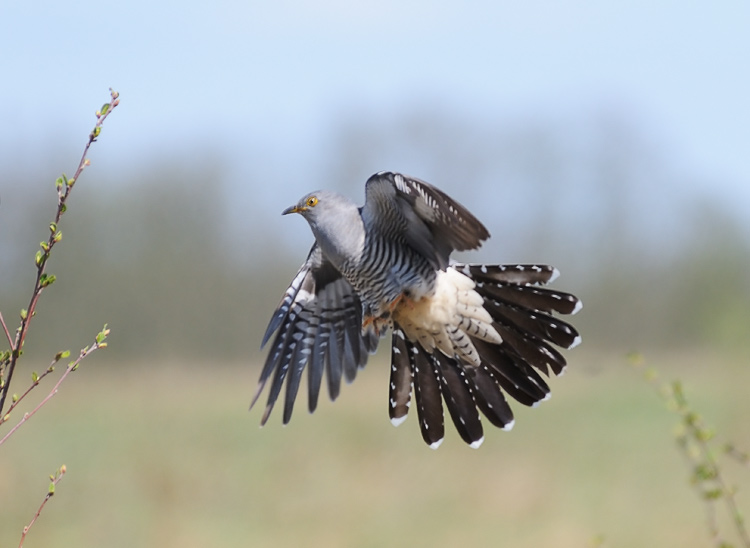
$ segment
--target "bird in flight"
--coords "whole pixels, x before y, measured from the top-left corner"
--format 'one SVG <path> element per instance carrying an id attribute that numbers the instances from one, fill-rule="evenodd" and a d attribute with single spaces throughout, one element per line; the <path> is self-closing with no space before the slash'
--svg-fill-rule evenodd
<path id="1" fill-rule="evenodd" d="M 583 305 L 573 294 L 542 287 L 559 276 L 557 269 L 547 265 L 492 265 L 461 263 L 450 259 L 451 252 L 476 249 L 490 236 L 486 228 L 463 206 L 425 181 L 392 172 L 381 172 L 370 177 L 365 186 L 366 202 L 360 208 L 343 195 L 323 190 L 309 193 L 282 214 L 298 213 L 307 219 L 316 241 L 278 306 L 263 337 L 262 347 L 273 338 L 250 408 L 254 405 L 270 379 L 270 390 L 260 425 L 265 425 L 286 380 L 283 423 L 289 423 L 304 371 L 307 368 L 308 409 L 315 411 L 324 375 L 331 401 L 339 395 L 342 376 L 351 383 L 388 329 L 392 330 L 389 413 L 394 426 L 406 420 L 413 394 L 423 441 L 437 449 L 444 437 L 443 401 L 461 438 L 475 449 L 485 440 L 480 413 L 493 425 L 508 431 L 515 422 L 505 394 L 530 407 L 549 397 L 550 390 L 542 375 L 562 374 L 567 362 L 556 347 L 572 348 L 580 342 L 578 331 L 552 314 L 576 314 Z"/>

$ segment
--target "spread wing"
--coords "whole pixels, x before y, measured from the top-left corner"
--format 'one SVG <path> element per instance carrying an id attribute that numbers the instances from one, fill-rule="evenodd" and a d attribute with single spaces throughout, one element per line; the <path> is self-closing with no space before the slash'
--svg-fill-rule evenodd
<path id="1" fill-rule="evenodd" d="M 285 425 L 290 419 L 304 368 L 308 367 L 308 400 L 310 413 L 315 410 L 324 371 L 327 377 L 329 396 L 333 400 L 339 395 L 342 374 L 349 383 L 354 380 L 357 370 L 365 366 L 369 355 L 375 351 L 379 339 L 373 331 L 361 332 L 362 314 L 360 300 L 352 287 L 325 257 L 316 243 L 286 292 L 269 323 L 262 342 L 263 347 L 276 332 L 261 374 L 257 390 L 250 407 L 255 404 L 268 380 L 273 375 L 266 407 L 260 425 L 265 424 L 280 393 L 283 382 L 287 378 L 283 421 Z"/>
<path id="2" fill-rule="evenodd" d="M 361 213 L 367 225 L 386 235 L 398 233 L 404 237 L 410 246 L 428 259 L 437 269 L 446 269 L 452 250 L 462 251 L 478 248 L 483 240 L 489 239 L 489 233 L 482 223 L 463 206 L 438 189 L 421 180 L 393 172 L 381 172 L 370 177 L 366 184 L 366 201 Z"/>

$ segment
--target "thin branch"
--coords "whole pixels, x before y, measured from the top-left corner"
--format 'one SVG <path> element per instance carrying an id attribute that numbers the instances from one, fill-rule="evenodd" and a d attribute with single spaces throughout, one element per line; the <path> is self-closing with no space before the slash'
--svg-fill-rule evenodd
<path id="1" fill-rule="evenodd" d="M 2 324 L 3 329 L 10 346 L 13 347 L 14 342 L 8 329 L 3 317 L 2 313 L 0 311 L 0 324 Z"/>
<path id="2" fill-rule="evenodd" d="M 61 234 L 58 230 L 58 224 L 67 207 L 66 203 L 73 189 L 75 182 L 82 172 L 90 163 L 87 156 L 90 147 L 100 134 L 102 125 L 104 121 L 119 103 L 119 94 L 110 88 L 111 102 L 104 105 L 101 111 L 96 112 L 97 120 L 94 128 L 91 132 L 73 178 L 69 179 L 64 175 L 56 181 L 58 196 L 58 205 L 54 222 L 50 224 L 50 235 L 47 241 L 41 244 L 42 249 L 37 252 L 36 259 L 37 272 L 34 286 L 27 309 L 23 310 L 21 314 L 21 324 L 16 333 L 15 341 L 11 338 L 9 332 L 3 322 L 11 347 L 11 354 L 4 383 L 0 389 L 0 415 L 3 410 L 17 361 L 21 354 L 31 319 L 34 315 L 39 298 L 44 288 L 54 281 L 54 277 L 46 275 L 46 266 L 53 247 L 61 238 Z"/>
<path id="3" fill-rule="evenodd" d="M 706 435 L 706 430 L 697 415 L 690 410 L 687 400 L 679 384 L 675 383 L 672 387 L 672 392 L 674 399 L 678 406 L 678 410 L 688 428 L 691 437 L 700 450 L 703 462 L 708 464 L 708 473 L 710 477 L 706 478 L 714 483 L 718 488 L 720 494 L 725 503 L 734 523 L 739 536 L 744 546 L 750 548 L 750 535 L 745 527 L 741 512 L 737 504 L 734 490 L 726 483 L 718 463 L 708 443 L 710 436 Z M 712 528 L 715 533 L 715 540 L 718 546 L 722 546 L 723 542 L 719 536 L 719 526 L 712 503 L 709 518 Z M 687 452 L 687 444 L 682 449 Z"/>
<path id="4" fill-rule="evenodd" d="M 32 383 L 22 395 L 13 401 L 8 410 L 4 415 L 0 416 L 0 425 L 7 421 L 13 411 L 34 388 L 39 385 L 42 380 L 48 375 L 54 371 L 54 366 L 58 363 L 60 359 L 65 358 L 69 356 L 69 351 L 59 352 L 52 361 L 47 369 L 43 373 L 32 380 Z"/>
<path id="5" fill-rule="evenodd" d="M 75 361 L 70 363 L 58 381 L 49 393 L 32 411 L 25 413 L 21 420 L 0 440 L 0 446 L 19 428 L 29 419 L 39 411 L 57 392 L 60 386 L 67 376 L 78 367 L 78 364 L 87 356 L 99 348 L 103 348 L 107 345 L 104 341 L 109 331 L 105 325 L 105 329 L 98 335 L 95 343 L 91 347 L 87 347 L 81 350 L 79 357 Z"/>
<path id="6" fill-rule="evenodd" d="M 693 478 L 692 487 L 698 497 L 703 503 L 706 519 L 706 524 L 711 539 L 717 547 L 721 548 L 725 544 L 721 536 L 717 513 L 716 500 L 707 498 L 705 488 L 704 481 L 697 481 Z M 689 469 L 697 470 L 701 463 L 699 456 L 691 454 L 691 443 L 689 434 L 685 433 L 677 436 L 677 444 Z"/>
<path id="7" fill-rule="evenodd" d="M 47 494 L 38 509 L 35 515 L 27 526 L 24 527 L 18 547 L 22 548 L 27 534 L 36 521 L 39 517 L 44 507 L 51 497 L 54 495 L 56 486 L 65 474 L 66 472 L 66 466 L 62 465 L 58 471 L 54 475 L 50 477 L 51 481 Z"/>

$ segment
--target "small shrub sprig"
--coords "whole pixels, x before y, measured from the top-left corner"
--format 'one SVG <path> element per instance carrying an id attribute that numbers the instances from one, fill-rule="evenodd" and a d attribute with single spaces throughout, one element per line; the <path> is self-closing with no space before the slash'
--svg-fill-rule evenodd
<path id="1" fill-rule="evenodd" d="M 5 419 L 4 409 L 17 363 L 23 352 L 23 348 L 31 320 L 35 315 L 38 301 L 44 289 L 54 283 L 56 275 L 47 273 L 47 266 L 53 247 L 62 240 L 62 233 L 58 228 L 61 219 L 67 209 L 67 202 L 73 190 L 75 183 L 83 171 L 90 163 L 87 157 L 90 146 L 100 135 L 103 122 L 119 103 L 119 93 L 110 89 L 111 102 L 104 104 L 100 110 L 96 112 L 97 122 L 90 134 L 74 176 L 68 179 L 64 173 L 55 181 L 58 197 L 57 210 L 53 221 L 49 226 L 50 235 L 47 240 L 40 243 L 41 249 L 35 254 L 36 278 L 28 307 L 20 310 L 21 322 L 15 333 L 15 337 L 12 336 L 0 311 L 0 322 L 10 347 L 8 351 L 0 352 L 0 416 Z M 35 372 L 32 376 L 32 388 L 38 384 L 39 379 Z"/>
<path id="2" fill-rule="evenodd" d="M 690 482 L 699 498 L 704 503 L 708 530 L 711 539 L 717 548 L 734 548 L 735 544 L 727 541 L 719 526 L 718 505 L 723 502 L 730 517 L 741 547 L 750 548 L 750 535 L 745 525 L 745 521 L 736 499 L 737 489 L 726 481 L 720 457 L 725 456 L 745 466 L 750 466 L 750 455 L 737 449 L 732 443 L 721 444 L 717 442 L 714 430 L 708 427 L 700 415 L 690 406 L 680 380 L 664 383 L 659 380 L 658 371 L 652 367 L 647 367 L 643 376 L 652 385 L 670 410 L 679 415 L 680 419 L 675 437 L 677 445 L 691 471 Z M 635 353 L 629 357 L 634 366 L 640 367 L 644 365 L 643 357 Z"/>
<path id="3" fill-rule="evenodd" d="M 47 493 L 31 521 L 24 527 L 19 544 L 19 548 L 22 548 L 26 537 L 30 529 L 39 517 L 44 507 L 49 500 L 55 493 L 56 486 L 65 474 L 66 472 L 66 466 L 62 465 L 55 473 L 50 475 L 50 482 Z"/>
<path id="4" fill-rule="evenodd" d="M 96 350 L 107 346 L 106 339 L 110 331 L 105 323 L 103 330 L 96 337 L 94 344 L 83 348 L 76 360 L 71 361 L 52 389 L 48 394 L 34 409 L 29 412 L 25 413 L 18 423 L 6 434 L 0 440 L 0 446 L 22 425 L 29 419 L 56 394 L 61 384 L 71 372 L 76 370 L 83 359 Z M 69 351 L 58 352 L 55 358 L 45 372 L 41 376 L 34 372 L 32 374 L 32 383 L 24 393 L 20 396 L 14 395 L 13 402 L 4 416 L 0 418 L 0 425 L 8 421 L 14 408 L 37 386 L 43 378 L 54 371 L 55 364 L 61 359 L 68 357 L 70 355 Z"/>
<path id="5" fill-rule="evenodd" d="M 96 113 L 97 121 L 89 136 L 78 165 L 73 177 L 69 178 L 63 173 L 55 182 L 58 199 L 54 219 L 49 225 L 49 237 L 40 243 L 40 247 L 35 256 L 36 274 L 35 281 L 28 306 L 20 311 L 20 324 L 13 335 L 9 329 L 4 317 L 0 311 L 0 326 L 9 345 L 7 350 L 0 349 L 0 427 L 10 420 L 14 409 L 48 376 L 54 372 L 57 363 L 70 357 L 70 351 L 59 351 L 47 368 L 41 375 L 36 372 L 31 373 L 31 383 L 22 394 L 12 393 L 11 402 L 6 412 L 5 407 L 18 361 L 22 355 L 31 320 L 36 314 L 36 308 L 42 292 L 56 280 L 55 275 L 47 272 L 47 267 L 53 248 L 62 240 L 62 233 L 59 229 L 60 222 L 67 209 L 67 203 L 76 183 L 83 171 L 90 163 L 87 157 L 90 148 L 100 135 L 103 122 L 119 104 L 119 94 L 110 88 L 111 100 L 103 105 Z M 95 351 L 107 346 L 106 339 L 110 332 L 106 324 L 96 336 L 93 344 L 82 349 L 76 359 L 70 362 L 56 383 L 45 397 L 30 411 L 24 414 L 20 420 L 0 439 L 0 447 L 24 424 L 42 408 L 56 393 L 69 374 L 77 369 L 82 360 Z M 48 500 L 54 495 L 55 487 L 67 471 L 63 464 L 50 478 L 51 482 L 47 494 L 30 523 L 24 527 L 18 548 L 22 547 L 29 530 L 39 517 Z"/>

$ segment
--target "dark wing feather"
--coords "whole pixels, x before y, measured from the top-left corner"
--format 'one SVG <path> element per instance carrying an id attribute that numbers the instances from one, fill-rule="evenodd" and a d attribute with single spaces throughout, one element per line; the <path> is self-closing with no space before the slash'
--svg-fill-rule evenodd
<path id="1" fill-rule="evenodd" d="M 535 406 L 539 402 L 548 398 L 551 390 L 536 370 L 513 352 L 509 345 L 494 345 L 478 339 L 471 339 L 482 359 L 482 363 L 491 370 L 500 386 L 512 397 L 521 403 L 528 406 Z"/>
<path id="2" fill-rule="evenodd" d="M 381 223 L 377 230 L 382 233 L 388 234 L 395 227 L 411 247 L 424 256 L 438 269 L 445 269 L 448 264 L 450 254 L 454 250 L 460 251 L 478 248 L 483 240 L 489 238 L 489 233 L 482 223 L 463 206 L 438 189 L 427 183 L 418 179 L 391 172 L 381 172 L 370 177 L 366 184 L 366 202 L 363 208 L 363 216 L 370 225 Z"/>
<path id="3" fill-rule="evenodd" d="M 389 415 L 392 423 L 397 426 L 403 422 L 407 417 L 411 401 L 412 381 L 412 368 L 410 364 L 409 351 L 406 345 L 406 336 L 398 324 L 393 325 L 391 370 L 389 390 Z"/>
<path id="4" fill-rule="evenodd" d="M 442 442 L 444 438 L 444 419 L 440 385 L 431 359 L 420 345 L 405 338 L 406 347 L 412 371 L 415 397 L 420 428 L 424 440 L 431 448 L 436 449 Z"/>
<path id="5" fill-rule="evenodd" d="M 469 367 L 465 368 L 465 373 L 472 381 L 471 385 L 477 406 L 493 425 L 508 431 L 513 427 L 514 421 L 514 417 L 511 409 L 504 396 L 499 384 L 494 375 L 487 365 L 484 364 L 479 367 Z"/>
<path id="6" fill-rule="evenodd" d="M 310 357 L 310 365 L 308 368 L 308 408 L 310 413 L 314 412 L 317 406 L 318 399 L 326 360 L 329 353 L 329 346 L 331 343 L 331 335 L 330 330 L 319 327 L 316 334 L 315 340 Z"/>
<path id="7" fill-rule="evenodd" d="M 484 439 L 483 429 L 472 391 L 473 383 L 466 374 L 466 367 L 455 360 L 444 355 L 439 350 L 435 350 L 431 356 L 433 360 L 435 371 L 440 380 L 443 397 L 452 420 L 461 438 L 473 448 L 478 448 L 482 443 Z"/>
<path id="8" fill-rule="evenodd" d="M 276 333 L 260 377 L 258 387 L 250 407 L 254 405 L 268 380 L 273 375 L 266 408 L 260 423 L 264 425 L 280 393 L 283 383 L 287 380 L 283 422 L 290 420 L 304 369 L 308 366 L 308 405 L 311 412 L 316 408 L 324 369 L 328 378 L 329 394 L 333 400 L 338 395 L 342 371 L 348 381 L 353 380 L 357 371 L 366 364 L 369 353 L 375 350 L 378 338 L 371 331 L 361 334 L 361 303 L 353 288 L 323 255 L 316 243 L 283 297 L 270 322 L 263 339 L 263 345 Z"/>
<path id="9" fill-rule="evenodd" d="M 554 281 L 559 275 L 559 271 L 550 265 L 489 265 L 454 263 L 452 267 L 473 279 L 484 293 L 513 304 L 519 305 L 529 309 L 564 314 L 575 314 L 581 307 L 581 301 L 572 294 L 538 286 Z"/>

